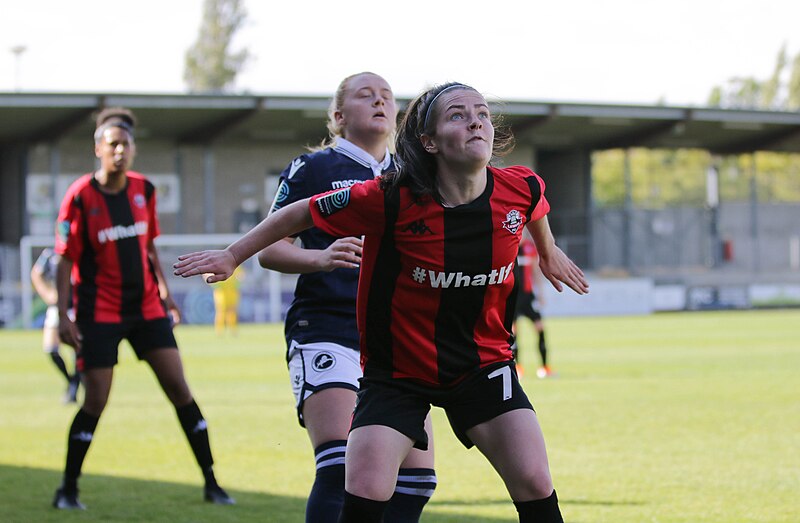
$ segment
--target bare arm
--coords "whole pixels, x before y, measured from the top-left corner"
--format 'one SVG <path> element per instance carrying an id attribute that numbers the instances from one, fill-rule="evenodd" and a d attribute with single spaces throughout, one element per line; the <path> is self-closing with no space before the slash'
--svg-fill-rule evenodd
<path id="1" fill-rule="evenodd" d="M 60 340 L 77 349 L 80 349 L 82 337 L 77 326 L 69 316 L 71 289 L 71 273 L 73 262 L 64 256 L 62 256 L 58 264 L 56 274 L 57 304 L 59 315 L 59 324 L 58 328 Z"/>
<path id="2" fill-rule="evenodd" d="M 57 301 L 57 288 L 52 284 L 44 279 L 42 271 L 38 266 L 35 265 L 31 270 L 31 278 L 32 284 L 35 290 L 45 303 L 49 306 L 56 305 Z"/>
<path id="3" fill-rule="evenodd" d="M 270 215 L 246 234 L 223 250 L 210 250 L 197 252 L 184 255 L 178 257 L 178 262 L 174 264 L 175 275 L 186 277 L 203 274 L 207 282 L 211 283 L 224 280 L 231 276 L 236 267 L 258 252 L 271 245 L 290 236 L 313 226 L 313 221 L 309 207 L 309 199 L 304 199 L 293 203 L 282 209 Z"/>
<path id="4" fill-rule="evenodd" d="M 357 268 L 360 264 L 362 249 L 362 239 L 353 237 L 338 239 L 325 249 L 305 249 L 295 244 L 293 238 L 286 238 L 271 245 L 259 252 L 258 257 L 259 264 L 264 268 L 290 274 L 298 273 L 302 274 L 321 271 L 329 272 L 337 268 Z"/>
<path id="5" fill-rule="evenodd" d="M 588 283 L 582 270 L 556 245 L 546 215 L 538 220 L 530 222 L 527 226 L 532 235 L 540 257 L 539 266 L 543 275 L 560 293 L 563 289 L 562 282 L 579 294 L 584 294 L 588 292 Z"/>
<path id="6" fill-rule="evenodd" d="M 173 325 L 178 325 L 181 321 L 181 314 L 179 309 L 172 297 L 168 287 L 166 279 L 163 272 L 157 250 L 152 240 L 149 240 L 147 248 L 148 256 L 154 268 L 158 284 L 159 292 L 160 297 L 164 302 L 172 318 Z"/>

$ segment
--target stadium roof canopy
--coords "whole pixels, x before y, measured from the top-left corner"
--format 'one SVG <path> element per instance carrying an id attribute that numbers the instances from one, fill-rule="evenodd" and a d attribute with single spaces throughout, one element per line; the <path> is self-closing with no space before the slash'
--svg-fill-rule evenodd
<path id="1" fill-rule="evenodd" d="M 105 106 L 124 106 L 133 109 L 138 118 L 137 137 L 171 141 L 183 144 L 204 144 L 219 140 L 228 141 L 318 143 L 324 136 L 324 125 L 329 99 L 324 97 L 299 96 L 124 94 L 34 93 L 0 93 L 0 143 L 33 143 L 91 136 L 94 128 L 91 115 Z M 510 101 L 495 107 L 512 127 L 518 142 L 532 145 L 543 150 L 593 150 L 626 147 L 674 148 L 703 148 L 719 154 L 735 154 L 759 150 L 800 153 L 800 112 L 759 111 L 690 107 L 624 105 L 522 101 Z M 401 106 L 405 106 L 409 99 L 400 99 Z"/>

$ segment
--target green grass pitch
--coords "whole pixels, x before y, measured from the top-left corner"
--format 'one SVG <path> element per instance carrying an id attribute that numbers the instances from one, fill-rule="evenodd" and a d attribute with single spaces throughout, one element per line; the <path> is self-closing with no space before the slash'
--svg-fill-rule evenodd
<path id="1" fill-rule="evenodd" d="M 552 365 L 559 376 L 538 381 L 530 325 L 521 330 L 524 386 L 537 409 L 548 446 L 550 464 L 565 520 L 572 523 L 626 522 L 798 522 L 800 514 L 800 310 L 661 314 L 641 317 L 545 318 Z M 303 430 L 297 425 L 285 363 L 281 325 L 243 325 L 238 337 L 217 337 L 210 327 L 182 326 L 176 330 L 191 387 L 209 423 L 218 479 L 239 502 L 233 507 L 210 506 L 202 501 L 201 478 L 173 411 L 145 365 L 137 362 L 124 343 L 111 397 L 85 464 L 80 497 L 90 509 L 80 513 L 58 512 L 49 505 L 63 466 L 67 427 L 76 408 L 60 404 L 63 382 L 42 352 L 39 331 L 0 330 L 0 522 L 146 521 L 151 522 L 301 522 L 313 474 L 313 452 Z M 476 450 L 465 450 L 453 436 L 442 412 L 434 409 L 438 487 L 421 520 L 429 523 L 517 522 L 516 513 L 498 476 Z"/>

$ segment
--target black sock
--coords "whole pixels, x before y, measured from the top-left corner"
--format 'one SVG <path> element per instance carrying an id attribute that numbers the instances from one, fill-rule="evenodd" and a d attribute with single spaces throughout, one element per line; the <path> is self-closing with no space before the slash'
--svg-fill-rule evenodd
<path id="1" fill-rule="evenodd" d="M 538 344 L 539 351 L 541 356 L 542 366 L 547 366 L 547 351 L 545 339 L 545 335 L 544 331 L 540 331 L 538 337 L 539 337 Z"/>
<path id="2" fill-rule="evenodd" d="M 216 486 L 217 484 L 213 470 L 213 459 L 211 451 L 207 429 L 207 424 L 196 402 L 193 400 L 188 404 L 181 407 L 176 407 L 176 412 L 181 425 L 185 433 L 191 448 L 205 478 L 206 486 Z"/>
<path id="3" fill-rule="evenodd" d="M 63 483 L 62 487 L 68 492 L 75 492 L 77 489 L 77 480 L 81 473 L 82 466 L 87 452 L 91 443 L 99 418 L 87 413 L 82 409 L 77 412 L 68 433 L 67 452 Z"/>
<path id="4" fill-rule="evenodd" d="M 520 523 L 563 523 L 563 519 L 559 509 L 557 496 L 554 490 L 549 497 L 542 499 L 523 502 L 514 502 L 519 515 L 519 519 Z"/>
<path id="5" fill-rule="evenodd" d="M 57 349 L 49 352 L 50 357 L 55 365 L 64 377 L 69 381 L 71 377 L 66 367 L 65 363 L 63 359 L 59 353 Z"/>
<path id="6" fill-rule="evenodd" d="M 383 519 L 383 512 L 390 501 L 377 501 L 364 498 L 351 494 L 345 491 L 343 507 L 338 522 L 341 523 L 381 523 Z"/>
<path id="7" fill-rule="evenodd" d="M 395 491 L 385 511 L 384 518 L 384 523 L 415 523 L 419 521 L 424 507 L 433 494 L 437 483 L 434 469 L 420 468 L 400 468 Z"/>
<path id="8" fill-rule="evenodd" d="M 344 464 L 346 445 L 346 440 L 333 440 L 320 445 L 315 450 L 316 472 L 315 480 L 306 505 L 306 523 L 336 523 L 344 501 L 345 468 Z"/>

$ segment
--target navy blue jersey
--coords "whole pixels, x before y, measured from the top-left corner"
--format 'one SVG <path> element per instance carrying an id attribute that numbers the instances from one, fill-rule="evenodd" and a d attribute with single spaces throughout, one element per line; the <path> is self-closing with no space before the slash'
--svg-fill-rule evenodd
<path id="1" fill-rule="evenodd" d="M 52 248 L 45 248 L 40 255 L 35 263 L 35 265 L 39 270 L 44 281 L 55 286 L 56 280 L 57 267 L 60 259 L 60 255 L 56 254 Z"/>
<path id="2" fill-rule="evenodd" d="M 294 339 L 299 343 L 332 342 L 358 350 L 359 344 L 356 316 L 356 298 L 359 274 L 359 270 L 339 268 L 329 272 L 317 272 L 299 275 L 293 300 L 287 313 L 285 328 L 287 343 Z M 392 162 L 388 152 L 384 161 L 379 164 L 365 152 L 345 140 L 340 139 L 335 146 L 298 157 L 283 171 L 277 194 L 271 212 L 299 200 L 332 190 L 349 187 L 372 179 L 378 174 L 392 168 Z M 314 227 L 299 234 L 303 248 L 324 250 L 338 238 Z"/>

